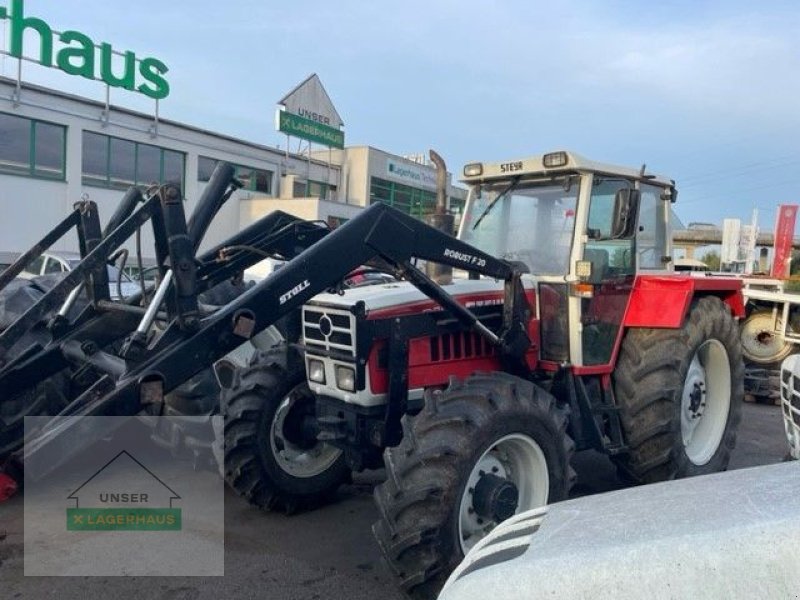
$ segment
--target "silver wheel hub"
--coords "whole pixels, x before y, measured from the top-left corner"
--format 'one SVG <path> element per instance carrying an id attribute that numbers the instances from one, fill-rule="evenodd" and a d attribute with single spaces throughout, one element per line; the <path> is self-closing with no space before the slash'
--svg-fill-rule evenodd
<path id="1" fill-rule="evenodd" d="M 312 444 L 299 445 L 289 440 L 286 435 L 286 425 L 291 411 L 297 408 L 298 403 L 302 401 L 302 395 L 296 390 L 294 390 L 281 401 L 270 426 L 269 437 L 271 451 L 277 463 L 283 471 L 295 477 L 302 478 L 310 478 L 321 474 L 331 467 L 341 455 L 341 450 L 328 444 L 317 441 Z"/>
<path id="2" fill-rule="evenodd" d="M 549 490 L 549 476 L 545 456 L 538 444 L 529 436 L 522 434 L 511 434 L 500 439 L 483 453 L 471 471 L 462 495 L 459 510 L 459 540 L 464 554 L 502 521 L 514 514 L 547 504 Z"/>
<path id="3" fill-rule="evenodd" d="M 686 453 L 691 462 L 699 466 L 708 463 L 717 451 L 724 434 L 730 409 L 731 373 L 727 352 L 721 342 L 712 338 L 703 343 L 694 354 L 687 371 L 682 392 L 681 413 L 681 434 Z"/>

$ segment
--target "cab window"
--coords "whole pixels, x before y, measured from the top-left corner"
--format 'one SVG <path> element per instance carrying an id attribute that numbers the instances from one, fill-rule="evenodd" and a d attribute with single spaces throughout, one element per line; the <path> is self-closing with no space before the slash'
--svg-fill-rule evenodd
<path id="1" fill-rule="evenodd" d="M 595 177 L 592 189 L 586 235 L 588 239 L 584 251 L 584 260 L 592 263 L 592 281 L 599 281 L 614 277 L 626 276 L 635 273 L 634 249 L 634 238 L 610 239 L 614 213 L 615 196 L 619 190 L 634 187 L 630 181 L 618 179 L 603 179 Z"/>

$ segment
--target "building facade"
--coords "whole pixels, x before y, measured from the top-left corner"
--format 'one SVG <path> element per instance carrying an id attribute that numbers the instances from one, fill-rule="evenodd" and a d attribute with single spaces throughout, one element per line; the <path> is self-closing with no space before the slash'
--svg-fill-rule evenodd
<path id="1" fill-rule="evenodd" d="M 47 88 L 22 83 L 18 91 L 16 81 L 0 78 L 0 251 L 24 251 L 70 212 L 74 203 L 85 197 L 97 203 L 103 224 L 109 218 L 127 188 L 133 184 L 144 187 L 169 181 L 180 181 L 190 215 L 218 160 L 234 163 L 238 177 L 244 184 L 221 209 L 206 237 L 203 247 L 218 243 L 276 208 L 310 219 L 319 219 L 337 225 L 356 215 L 360 209 L 378 200 L 419 217 L 430 213 L 435 202 L 435 171 L 433 167 L 366 146 L 301 155 L 219 134 L 204 129 L 113 106 Z M 466 191 L 450 185 L 448 195 L 452 209 L 458 212 Z M 76 251 L 77 240 L 65 240 L 56 250 Z M 150 232 L 143 229 L 144 248 L 152 248 Z"/>

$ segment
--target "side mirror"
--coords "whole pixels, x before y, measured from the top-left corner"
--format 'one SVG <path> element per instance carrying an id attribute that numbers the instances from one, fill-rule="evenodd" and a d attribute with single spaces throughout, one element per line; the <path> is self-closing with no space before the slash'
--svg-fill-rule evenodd
<path id="1" fill-rule="evenodd" d="M 640 200 L 640 191 L 633 189 L 620 189 L 615 193 L 614 211 L 610 239 L 620 239 L 629 238 L 634 236 L 636 227 Z"/>

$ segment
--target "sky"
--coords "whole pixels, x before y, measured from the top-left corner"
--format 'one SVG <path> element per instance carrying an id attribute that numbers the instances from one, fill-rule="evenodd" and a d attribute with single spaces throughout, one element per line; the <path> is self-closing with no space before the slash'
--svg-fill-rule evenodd
<path id="1" fill-rule="evenodd" d="M 43 18 L 56 30 L 74 29 L 116 48 L 158 58 L 169 66 L 170 96 L 161 102 L 160 116 L 264 144 L 284 147 L 286 137 L 275 131 L 276 101 L 312 72 L 318 74 L 345 123 L 346 145 L 368 144 L 402 156 L 437 150 L 456 175 L 467 161 L 502 161 L 566 148 L 597 161 L 640 167 L 676 179 L 679 194 L 675 210 L 684 222 L 720 222 L 728 216 L 749 222 L 756 208 L 761 230 L 773 229 L 777 204 L 800 202 L 800 5 L 795 1 L 669 1 L 648 3 L 630 0 L 541 2 L 520 0 L 470 1 L 339 2 L 205 1 L 25 0 L 25 15 Z M 102 100 L 105 86 L 25 64 L 25 79 Z M 138 94 L 114 90 L 111 102 L 152 112 L 153 104 Z M 17 61 L 0 61 L 0 73 L 13 77 Z M 0 24 L 0 45 L 8 46 Z"/>

